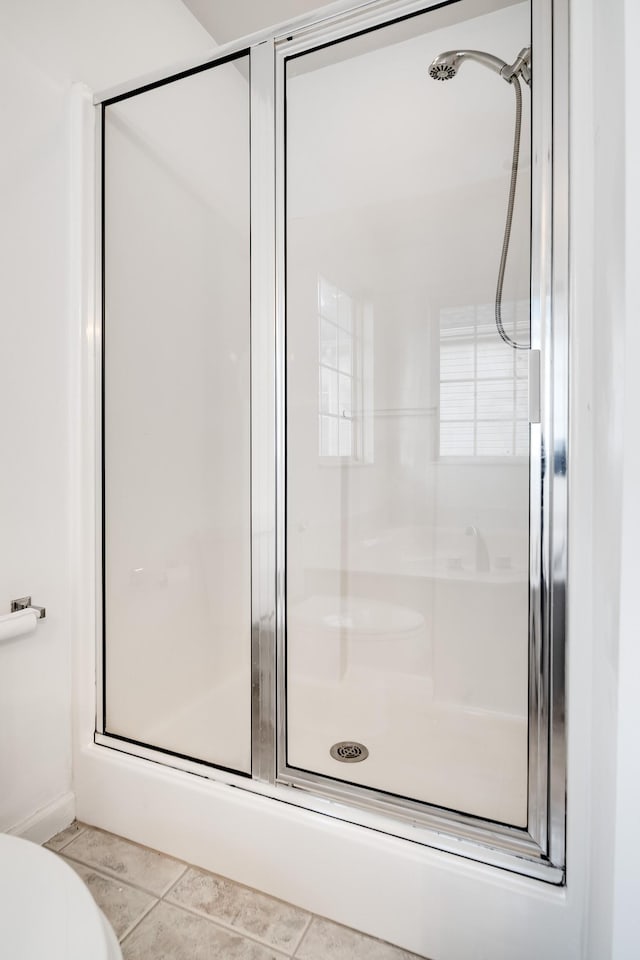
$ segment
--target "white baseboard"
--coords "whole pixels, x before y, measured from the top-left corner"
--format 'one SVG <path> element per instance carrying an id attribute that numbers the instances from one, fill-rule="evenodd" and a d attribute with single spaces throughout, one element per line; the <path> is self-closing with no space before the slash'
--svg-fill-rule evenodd
<path id="1" fill-rule="evenodd" d="M 75 819 L 76 802 L 74 793 L 67 792 L 49 803 L 15 825 L 6 832 L 40 844 L 44 843 L 71 823 Z"/>

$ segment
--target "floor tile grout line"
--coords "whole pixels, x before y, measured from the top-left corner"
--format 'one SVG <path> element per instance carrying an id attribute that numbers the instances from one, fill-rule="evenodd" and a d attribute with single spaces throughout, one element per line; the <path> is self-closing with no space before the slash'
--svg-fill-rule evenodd
<path id="1" fill-rule="evenodd" d="M 119 942 L 122 947 L 124 943 L 139 926 L 143 921 L 147 919 L 150 915 L 158 906 L 162 902 L 158 898 L 145 913 L 123 936 Z"/>
<path id="2" fill-rule="evenodd" d="M 133 931 L 149 914 L 160 901 L 160 900 L 156 898 L 148 905 L 144 909 L 141 914 L 132 925 L 128 927 L 119 939 L 121 944 L 128 935 L 133 932 Z"/>
<path id="3" fill-rule="evenodd" d="M 314 914 L 310 914 L 306 925 L 294 949 L 291 954 L 292 958 L 296 956 L 297 952 L 305 939 L 308 932 L 314 919 Z"/>
<path id="4" fill-rule="evenodd" d="M 163 893 L 159 897 L 159 899 L 164 900 L 184 877 L 187 872 L 190 868 L 190 865 L 185 863 L 183 871 L 180 874 L 174 881 L 170 883 Z"/>
<path id="5" fill-rule="evenodd" d="M 145 893 L 153 897 L 158 900 L 164 897 L 157 890 L 153 890 L 127 879 L 103 866 L 97 866 L 93 863 L 82 860 L 77 857 L 62 852 L 54 851 L 64 858 L 92 870 L 103 877 L 123 884 Z M 183 870 L 180 876 L 183 876 L 185 871 Z"/>
<path id="6" fill-rule="evenodd" d="M 325 919 L 325 918 L 315 913 L 311 913 L 310 920 L 304 933 L 299 943 L 293 956 L 296 958 L 298 958 L 300 950 L 308 938 L 311 928 L 316 920 L 321 921 Z"/>
<path id="7" fill-rule="evenodd" d="M 237 935 L 282 954 L 285 954 L 290 957 L 294 956 L 289 947 L 276 945 L 258 936 L 239 927 L 230 925 L 219 919 L 187 905 L 170 900 L 162 901 L 166 904 L 198 918 L 203 919 L 211 923 L 227 932 Z"/>

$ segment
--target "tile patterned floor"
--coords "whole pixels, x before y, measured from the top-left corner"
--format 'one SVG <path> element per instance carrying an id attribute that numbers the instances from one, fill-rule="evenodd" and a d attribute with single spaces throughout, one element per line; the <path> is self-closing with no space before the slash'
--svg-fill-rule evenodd
<path id="1" fill-rule="evenodd" d="M 83 880 L 112 925 L 121 943 L 124 960 L 283 960 L 294 957 L 298 960 L 418 960 L 415 955 L 319 917 L 284 902 L 115 836 L 79 823 L 75 823 L 44 844 L 67 861 Z"/>

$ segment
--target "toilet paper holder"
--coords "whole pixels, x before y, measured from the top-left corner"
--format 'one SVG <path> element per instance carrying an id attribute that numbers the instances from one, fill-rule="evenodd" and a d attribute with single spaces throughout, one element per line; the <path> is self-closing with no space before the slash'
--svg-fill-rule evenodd
<path id="1" fill-rule="evenodd" d="M 39 619 L 43 619 L 46 618 L 46 608 L 35 605 L 31 601 L 31 596 L 19 598 L 11 601 L 11 614 L 28 608 L 38 611 Z"/>

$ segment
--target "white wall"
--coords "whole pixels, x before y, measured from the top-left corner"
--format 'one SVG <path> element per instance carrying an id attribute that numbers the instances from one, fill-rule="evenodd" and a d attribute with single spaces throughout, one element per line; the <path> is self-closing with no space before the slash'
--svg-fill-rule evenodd
<path id="1" fill-rule="evenodd" d="M 70 732 L 70 701 L 71 681 L 69 637 L 71 589 L 69 576 L 71 521 L 69 470 L 70 455 L 68 269 L 68 182 L 67 105 L 61 87 L 28 62 L 0 33 L 3 148 L 1 156 L 0 204 L 4 212 L 0 248 L 0 294 L 3 348 L 0 352 L 0 410 L 3 466 L 0 482 L 0 528 L 3 532 L 0 559 L 0 608 L 5 614 L 11 599 L 29 593 L 37 604 L 47 606 L 47 618 L 34 635 L 0 646 L 0 829 L 12 828 L 39 809 L 69 792 L 71 785 Z"/>
<path id="2" fill-rule="evenodd" d="M 572 227 L 574 258 L 573 314 L 574 340 L 584 345 L 573 368 L 574 383 L 581 401 L 574 414 L 574 432 L 590 445 L 592 506 L 586 511 L 573 501 L 573 529 L 584 531 L 586 564 L 582 557 L 573 557 L 572 566 L 578 565 L 585 586 L 592 584 L 592 590 L 575 596 L 573 609 L 578 628 L 586 611 L 591 621 L 587 631 L 574 634 L 571 661 L 584 657 L 591 670 L 591 687 L 573 696 L 589 696 L 589 712 L 580 733 L 588 747 L 585 788 L 588 798 L 590 822 L 585 935 L 587 956 L 596 960 L 613 956 L 630 957 L 631 943 L 615 954 L 612 946 L 615 858 L 614 848 L 617 780 L 617 764 L 620 603 L 620 581 L 624 574 L 622 546 L 626 507 L 623 498 L 623 468 L 631 434 L 625 434 L 629 416 L 625 394 L 625 359 L 628 318 L 625 300 L 625 159 L 624 155 L 625 105 L 622 70 L 605 74 L 596 67 L 605 60 L 622 64 L 624 55 L 623 3 L 594 4 L 574 20 L 572 111 L 573 120 Z M 569 756 L 570 791 L 576 762 Z M 590 350 L 582 331 L 591 330 Z"/>
<path id="3" fill-rule="evenodd" d="M 571 660 L 582 660 L 591 673 L 591 690 L 570 689 L 570 705 L 588 700 L 581 736 L 589 751 L 585 778 L 577 778 L 575 760 L 569 755 L 569 790 L 587 790 L 591 828 L 583 841 L 588 853 L 588 884 L 585 903 L 584 954 L 590 960 L 630 960 L 637 956 L 640 931 L 638 908 L 640 885 L 638 877 L 640 782 L 638 739 L 640 716 L 638 690 L 640 617 L 637 602 L 639 517 L 638 513 L 640 392 L 637 374 L 639 293 L 637 265 L 640 250 L 638 178 L 639 162 L 639 132 L 636 106 L 640 88 L 633 43 L 640 25 L 637 3 L 619 2 L 576 4 L 572 25 L 572 137 L 574 162 L 572 174 L 574 275 L 573 310 L 575 333 L 585 344 L 573 369 L 574 391 L 582 399 L 574 414 L 574 433 L 582 450 L 592 447 L 591 510 L 580 509 L 587 502 L 574 504 L 573 529 L 592 530 L 591 550 L 585 535 L 585 556 L 575 556 L 571 565 L 586 587 L 580 603 L 573 604 L 573 619 L 577 632 Z M 617 63 L 620 69 L 608 72 L 598 68 L 603 62 Z M 591 330 L 591 349 L 580 331 Z M 591 602 L 587 602 L 589 584 L 593 585 Z"/>
<path id="4" fill-rule="evenodd" d="M 638 547 L 640 535 L 640 451 L 638 420 L 640 413 L 640 380 L 636 374 L 640 352 L 640 281 L 637 268 L 640 257 L 640 129 L 637 107 L 640 85 L 634 40 L 640 33 L 640 9 L 634 0 L 627 0 L 624 6 L 625 96 L 625 214 L 625 370 L 624 459 L 621 482 L 623 526 L 621 560 L 621 591 L 618 646 L 617 751 L 614 864 L 613 877 L 613 960 L 624 960 L 636 956 L 640 939 L 640 875 L 638 871 L 638 855 L 640 851 L 640 750 L 638 746 L 639 715 L 638 680 L 640 673 L 640 618 L 637 590 L 640 579 L 640 561 Z"/>
<path id="5" fill-rule="evenodd" d="M 111 84 L 183 57 L 200 54 L 213 47 L 212 39 L 177 0 L 122 0 L 79 4 L 70 0 L 5 0 L 0 7 L 0 126 L 4 134 L 0 160 L 0 306 L 2 345 L 0 352 L 0 415 L 3 468 L 0 474 L 0 613 L 6 613 L 11 599 L 29 593 L 48 613 L 35 635 L 0 646 L 0 830 L 25 830 L 40 840 L 73 814 L 71 755 L 71 635 L 77 587 L 73 541 L 77 520 L 77 499 L 72 480 L 79 409 L 72 372 L 78 337 L 70 288 L 71 198 L 70 81 L 83 80 L 93 87 Z"/>

